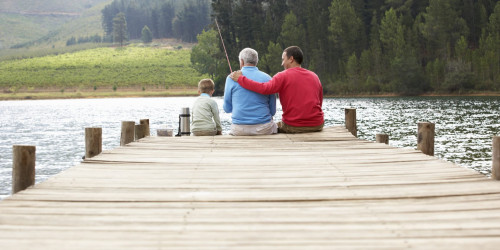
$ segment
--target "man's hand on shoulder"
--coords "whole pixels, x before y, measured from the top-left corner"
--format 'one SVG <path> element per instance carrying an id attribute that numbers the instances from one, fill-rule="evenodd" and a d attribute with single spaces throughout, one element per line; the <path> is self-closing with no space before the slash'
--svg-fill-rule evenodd
<path id="1" fill-rule="evenodd" d="M 241 70 L 237 70 L 239 71 L 235 71 L 230 74 L 230 78 L 235 81 L 237 82 L 239 77 L 243 74 L 242 73 Z"/>

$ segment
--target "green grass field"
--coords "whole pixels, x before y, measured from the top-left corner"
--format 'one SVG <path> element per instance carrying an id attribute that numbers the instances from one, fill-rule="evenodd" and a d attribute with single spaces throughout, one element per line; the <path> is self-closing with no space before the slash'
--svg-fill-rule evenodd
<path id="1" fill-rule="evenodd" d="M 90 90 L 109 90 L 114 91 L 124 89 L 144 90 L 148 89 L 195 88 L 199 80 L 206 77 L 190 67 L 190 50 L 186 49 L 177 50 L 161 48 L 141 47 L 108 48 L 91 49 L 70 53 L 18 60 L 11 60 L 0 62 L 0 88 L 5 93 L 11 93 L 31 91 L 56 90 L 63 92 L 67 89 Z"/>

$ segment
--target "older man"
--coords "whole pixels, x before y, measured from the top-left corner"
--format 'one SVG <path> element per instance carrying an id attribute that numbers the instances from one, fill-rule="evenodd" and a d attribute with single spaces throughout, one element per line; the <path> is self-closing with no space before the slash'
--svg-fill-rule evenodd
<path id="1" fill-rule="evenodd" d="M 285 49 L 282 55 L 282 65 L 285 70 L 275 75 L 270 81 L 263 83 L 258 83 L 247 77 L 239 71 L 233 72 L 230 76 L 233 80 L 238 82 L 244 88 L 263 94 L 270 94 L 279 93 L 280 100 L 283 110 L 282 121 L 278 123 L 278 131 L 281 133 L 301 133 L 322 131 L 324 123 L 324 114 L 322 110 L 323 95 L 321 82 L 315 73 L 301 67 L 303 56 L 302 50 L 296 46 L 292 46 Z"/>
<path id="2" fill-rule="evenodd" d="M 225 87 L 223 108 L 226 113 L 232 113 L 232 122 L 230 135 L 260 135 L 273 134 L 277 133 L 277 125 L 272 121 L 276 111 L 276 98 L 274 94 L 268 95 L 261 94 L 242 88 L 238 83 L 234 81 L 228 76 L 226 80 Z M 240 52 L 239 57 L 241 71 L 243 75 L 257 82 L 268 82 L 271 78 L 269 75 L 261 71 L 256 67 L 258 62 L 258 52 L 250 48 L 245 48 Z"/>

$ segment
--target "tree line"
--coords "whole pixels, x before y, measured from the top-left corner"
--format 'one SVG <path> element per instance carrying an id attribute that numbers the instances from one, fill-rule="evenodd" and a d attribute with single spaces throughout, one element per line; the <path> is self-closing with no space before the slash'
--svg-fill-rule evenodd
<path id="1" fill-rule="evenodd" d="M 153 38 L 175 38 L 180 39 L 185 42 L 196 42 L 196 35 L 200 33 L 210 22 L 210 2 L 207 0 L 190 0 L 186 1 L 176 0 L 115 0 L 102 9 L 102 26 L 107 37 L 111 38 L 115 36 L 117 31 L 113 28 L 117 20 L 123 17 L 117 15 L 121 14 L 125 17 L 126 29 L 126 39 L 141 39 L 143 36 L 143 30 L 146 26 L 151 32 Z"/>
<path id="2" fill-rule="evenodd" d="M 96 34 L 92 36 L 82 36 L 77 38 L 73 36 L 66 41 L 66 46 L 77 45 L 75 44 L 92 43 L 99 43 L 103 42 L 103 38 L 100 35 Z"/>
<path id="3" fill-rule="evenodd" d="M 237 57 L 240 50 L 250 46 L 259 52 L 259 68 L 271 74 L 281 71 L 281 55 L 284 48 L 296 44 L 303 49 L 305 56 L 303 66 L 317 73 L 327 94 L 386 93 L 396 93 L 404 95 L 416 95 L 426 92 L 459 93 L 474 91 L 500 91 L 500 4 L 497 0 L 293 0 L 212 0 L 212 17 L 217 19 L 233 69 L 238 67 Z M 211 28 L 198 36 L 199 43 L 192 51 L 191 61 L 199 71 L 211 74 L 217 82 L 219 93 L 229 71 L 216 26 L 212 24 Z"/>

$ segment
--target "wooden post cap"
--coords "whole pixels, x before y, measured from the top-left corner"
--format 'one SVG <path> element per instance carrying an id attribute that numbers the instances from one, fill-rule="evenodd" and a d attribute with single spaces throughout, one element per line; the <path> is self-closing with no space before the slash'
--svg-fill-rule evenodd
<path id="1" fill-rule="evenodd" d="M 35 173 L 36 151 L 36 146 L 18 145 L 13 145 L 13 158 L 12 181 L 12 192 L 13 194 L 23 190 L 35 184 Z"/>
<path id="2" fill-rule="evenodd" d="M 389 136 L 386 134 L 376 134 L 376 142 L 378 143 L 382 143 L 389 144 Z"/>
<path id="3" fill-rule="evenodd" d="M 134 141 L 135 135 L 135 122 L 133 121 L 122 121 L 121 131 L 120 146 L 123 146 L 129 143 Z"/>
<path id="4" fill-rule="evenodd" d="M 150 136 L 150 132 L 149 119 L 141 119 L 140 122 L 141 125 L 144 125 L 143 130 L 145 131 L 143 132 L 145 137 L 146 137 Z"/>
<path id="5" fill-rule="evenodd" d="M 102 128 L 98 127 L 94 127 L 90 128 L 85 128 L 85 158 L 91 158 L 101 153 L 102 151 Z"/>
<path id="6" fill-rule="evenodd" d="M 357 133 L 356 114 L 356 109 L 354 108 L 345 108 L 345 125 L 348 130 L 352 134 L 356 137 L 357 137 Z"/>
<path id="7" fill-rule="evenodd" d="M 492 149 L 492 178 L 496 180 L 500 180 L 500 136 L 495 136 L 494 138 L 493 136 Z"/>
<path id="8" fill-rule="evenodd" d="M 419 121 L 418 126 L 417 151 L 418 150 L 420 150 L 425 154 L 432 156 L 434 156 L 434 145 L 435 129 L 435 125 L 434 123 L 424 122 L 420 122 Z"/>
<path id="9" fill-rule="evenodd" d="M 141 139 L 145 137 L 145 132 L 144 134 L 145 130 L 144 129 L 145 125 L 141 124 L 137 124 L 136 126 L 135 124 L 135 140 L 137 140 Z"/>

